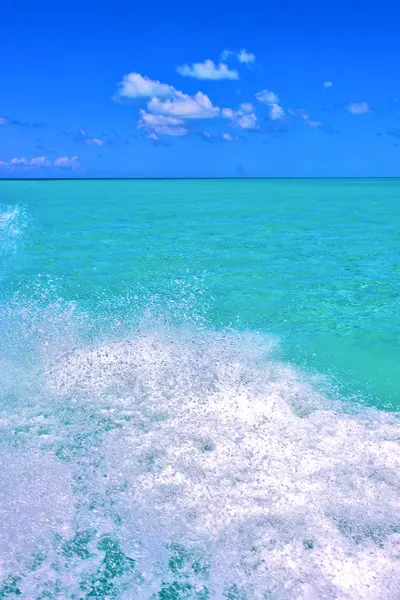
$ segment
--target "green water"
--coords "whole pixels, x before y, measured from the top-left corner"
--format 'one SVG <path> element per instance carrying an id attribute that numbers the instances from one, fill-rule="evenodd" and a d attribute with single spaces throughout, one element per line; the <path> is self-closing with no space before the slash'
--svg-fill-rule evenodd
<path id="1" fill-rule="evenodd" d="M 212 327 L 233 324 L 241 329 L 257 330 L 279 337 L 283 356 L 312 371 L 331 376 L 343 390 L 377 406 L 400 408 L 400 361 L 399 212 L 397 180 L 328 180 L 205 180 L 91 181 L 16 181 L 0 183 L 0 198 L 3 205 L 20 206 L 24 211 L 26 222 L 18 250 L 7 267 L 3 293 L 12 293 L 23 285 L 29 286 L 38 274 L 56 279 L 60 296 L 91 306 L 94 311 L 100 296 L 122 296 L 129 291 L 177 295 L 178 281 L 191 284 L 196 276 L 201 281 L 202 295 L 197 299 Z"/>
<path id="2" fill-rule="evenodd" d="M 0 181 L 0 600 L 394 600 L 399 598 L 400 470 L 400 354 L 398 180 L 216 180 L 114 181 Z"/>

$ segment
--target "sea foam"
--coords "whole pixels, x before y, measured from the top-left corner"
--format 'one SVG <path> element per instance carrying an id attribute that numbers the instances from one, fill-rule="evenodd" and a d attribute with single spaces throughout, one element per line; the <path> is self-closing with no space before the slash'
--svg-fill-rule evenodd
<path id="1" fill-rule="evenodd" d="M 89 341 L 63 339 L 59 325 L 43 343 L 46 318 L 36 343 L 36 369 L 27 369 L 28 380 L 4 390 L 0 427 L 2 435 L 2 463 L 9 483 L 3 488 L 1 553 L 3 565 L 3 587 L 24 598 L 182 598 L 395 600 L 400 597 L 400 451 L 399 416 L 329 398 L 311 378 L 279 360 L 269 340 L 263 336 L 229 331 L 225 333 L 148 324 L 115 336 L 105 335 Z M 35 354 L 30 351 L 25 359 L 28 363 Z M 63 348 L 55 352 L 56 339 Z M 69 309 L 68 322 L 75 318 Z"/>

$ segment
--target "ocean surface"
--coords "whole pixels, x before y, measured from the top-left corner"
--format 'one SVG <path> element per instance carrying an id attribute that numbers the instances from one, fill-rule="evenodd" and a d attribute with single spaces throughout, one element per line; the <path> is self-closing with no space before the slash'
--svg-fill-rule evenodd
<path id="1" fill-rule="evenodd" d="M 399 180 L 240 180 L 0 181 L 0 599 L 265 600 L 399 600 L 400 594 L 400 337 Z"/>

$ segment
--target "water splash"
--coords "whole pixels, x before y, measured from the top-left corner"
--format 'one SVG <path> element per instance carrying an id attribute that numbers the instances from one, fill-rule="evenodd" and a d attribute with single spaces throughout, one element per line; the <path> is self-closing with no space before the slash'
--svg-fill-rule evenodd
<path id="1" fill-rule="evenodd" d="M 18 206 L 0 206 L 0 252 L 10 248 L 15 243 L 15 239 L 21 234 L 26 224 L 26 215 L 23 209 Z"/>
<path id="2" fill-rule="evenodd" d="M 44 301 L 24 308 L 20 300 L 7 308 L 7 324 L 0 348 L 6 361 L 2 364 L 1 469 L 7 484 L 2 487 L 0 541 L 3 578 L 0 597 L 40 598 L 239 599 L 399 599 L 400 517 L 399 416 L 331 400 L 303 374 L 279 360 L 271 341 L 262 335 L 207 331 L 203 323 L 168 324 L 168 317 L 154 319 L 154 310 L 122 324 L 120 318 L 105 332 L 73 304 Z"/>

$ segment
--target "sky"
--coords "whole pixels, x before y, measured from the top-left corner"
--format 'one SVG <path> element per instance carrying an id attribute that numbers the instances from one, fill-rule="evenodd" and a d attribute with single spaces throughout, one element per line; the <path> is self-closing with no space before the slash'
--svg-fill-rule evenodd
<path id="1" fill-rule="evenodd" d="M 220 0 L 194 2 L 103 0 L 70 0 L 66 3 L 2 0 L 0 11 L 0 177 L 331 177 L 400 176 L 400 35 L 400 5 L 394 1 L 349 0 L 323 1 L 264 0 L 256 3 Z"/>

